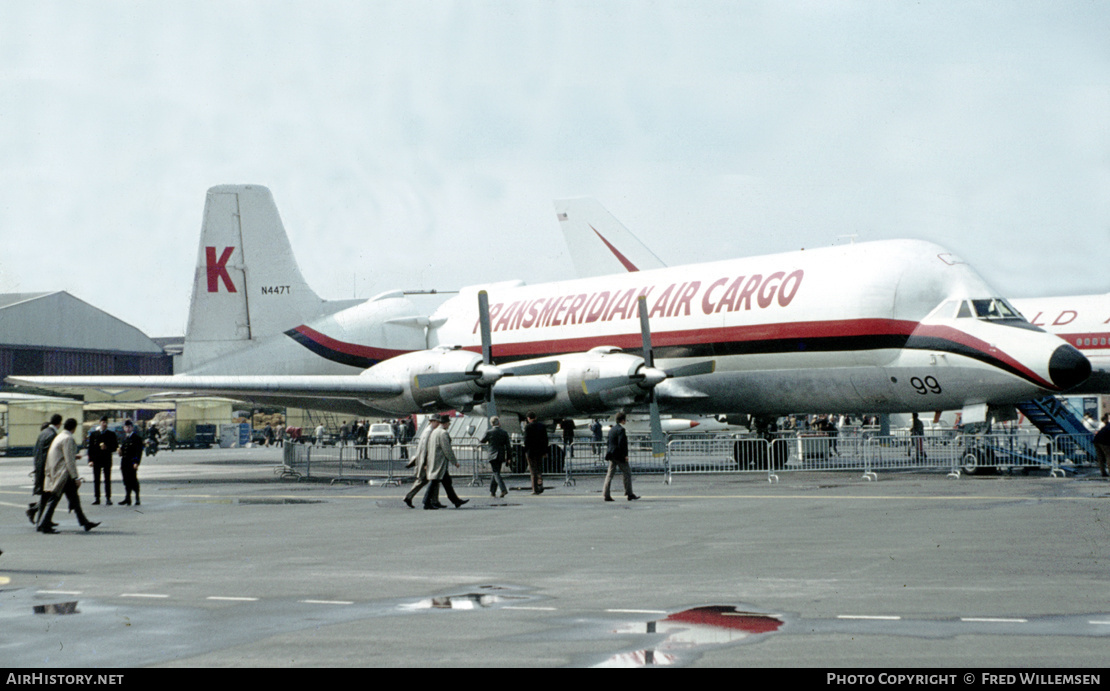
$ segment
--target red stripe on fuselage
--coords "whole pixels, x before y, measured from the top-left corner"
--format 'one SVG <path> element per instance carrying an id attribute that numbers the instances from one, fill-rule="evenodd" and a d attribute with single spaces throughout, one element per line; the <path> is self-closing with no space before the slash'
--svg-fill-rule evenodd
<path id="1" fill-rule="evenodd" d="M 948 326 L 938 325 L 919 325 L 912 335 L 918 337 L 933 338 L 958 344 L 1004 364 L 1020 374 L 1025 378 L 1038 385 L 1050 390 L 1060 390 L 1057 386 L 1039 376 L 1022 363 L 1008 354 L 993 347 L 988 343 L 962 331 Z"/>
<path id="2" fill-rule="evenodd" d="M 726 342 L 745 343 L 776 340 L 803 340 L 809 338 L 829 338 L 883 336 L 909 336 L 917 325 L 915 322 L 880 319 L 862 319 L 837 321 L 793 323 L 711 328 L 676 331 L 652 332 L 651 337 L 653 348 Z M 518 358 L 524 356 L 538 357 L 586 351 L 599 346 L 613 346 L 623 349 L 642 349 L 642 336 L 638 333 L 619 334 L 552 340 L 493 344 L 493 356 Z M 481 346 L 466 346 L 465 349 L 480 352 Z"/>
<path id="3" fill-rule="evenodd" d="M 293 330 L 323 347 L 346 355 L 379 361 L 389 359 L 411 351 L 378 348 L 345 342 L 334 339 L 302 324 Z"/>

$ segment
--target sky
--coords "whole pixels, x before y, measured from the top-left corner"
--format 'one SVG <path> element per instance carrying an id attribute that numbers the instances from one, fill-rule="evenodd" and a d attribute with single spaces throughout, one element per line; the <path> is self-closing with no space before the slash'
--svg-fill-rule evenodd
<path id="1" fill-rule="evenodd" d="M 870 240 L 913 237 L 933 241 L 962 256 L 1004 296 L 1021 297 L 1110 292 L 1110 30 L 1110 4 L 1101 1 L 883 2 L 528 0 L 98 1 L 0 0 L 0 292 L 67 291 L 155 337 L 184 335 L 206 189 L 217 184 L 253 183 L 271 188 L 307 282 L 325 299 L 367 297 L 391 289 L 440 289 L 520 278 L 531 284 L 574 276 L 552 205 L 554 198 L 593 196 L 671 265 Z"/>

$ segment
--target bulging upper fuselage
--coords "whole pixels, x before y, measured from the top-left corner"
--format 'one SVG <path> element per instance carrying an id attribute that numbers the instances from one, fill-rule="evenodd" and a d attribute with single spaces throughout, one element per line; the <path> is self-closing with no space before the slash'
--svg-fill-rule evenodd
<path id="1" fill-rule="evenodd" d="M 586 395 L 583 382 L 633 368 L 641 350 L 636 298 L 646 295 L 655 354 L 661 368 L 707 359 L 717 363 L 714 374 L 661 382 L 656 391 L 670 411 L 698 413 L 881 412 L 951 409 L 976 404 L 1005 404 L 1071 387 L 1085 376 L 1087 362 L 1063 342 L 1017 316 L 979 315 L 974 308 L 998 297 L 968 265 L 936 245 L 920 241 L 884 241 L 533 285 L 506 283 L 465 288 L 422 323 L 404 300 L 383 316 L 364 304 L 289 331 L 283 337 L 297 342 L 320 373 L 370 366 L 367 375 L 407 381 L 415 374 L 459 368 L 459 357 L 481 361 L 476 293 L 481 288 L 489 293 L 493 361 L 499 363 L 555 357 L 563 364 L 558 374 L 498 385 L 499 408 L 552 416 L 600 412 L 641 402 L 643 390 L 634 386 Z M 395 400 L 375 400 L 374 406 L 394 414 L 417 407 L 467 406 L 479 399 L 481 384 L 466 383 L 431 392 L 409 388 Z M 449 346 L 468 352 L 450 354 Z"/>
<path id="2" fill-rule="evenodd" d="M 936 245 L 919 241 L 885 241 L 641 271 L 622 254 L 619 273 L 545 284 L 502 283 L 466 288 L 427 316 L 401 293 L 386 293 L 355 304 L 320 299 L 301 276 L 270 191 L 257 185 L 222 185 L 207 191 L 181 374 L 170 377 L 21 377 L 20 383 L 66 389 L 204 391 L 275 404 L 390 415 L 480 407 L 518 413 L 534 411 L 543 418 L 600 415 L 622 408 L 683 413 L 910 412 L 1010 404 L 1075 387 L 1089 375 L 1091 365 L 1076 349 L 1023 319 L 966 264 Z M 574 203 L 564 204 L 559 217 L 587 235 L 602 237 Z M 483 357 L 478 296 L 489 302 L 490 361 Z M 640 324 L 641 303 L 648 323 Z"/>

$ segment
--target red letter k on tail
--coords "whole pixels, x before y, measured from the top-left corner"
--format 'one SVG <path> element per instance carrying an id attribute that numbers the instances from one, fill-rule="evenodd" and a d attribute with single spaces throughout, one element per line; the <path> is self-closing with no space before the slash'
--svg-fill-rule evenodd
<path id="1" fill-rule="evenodd" d="M 218 292 L 219 286 L 218 280 L 222 280 L 229 293 L 237 292 L 226 269 L 226 265 L 235 247 L 225 247 L 219 259 L 216 259 L 216 248 L 209 246 L 206 250 L 207 288 L 210 293 Z"/>

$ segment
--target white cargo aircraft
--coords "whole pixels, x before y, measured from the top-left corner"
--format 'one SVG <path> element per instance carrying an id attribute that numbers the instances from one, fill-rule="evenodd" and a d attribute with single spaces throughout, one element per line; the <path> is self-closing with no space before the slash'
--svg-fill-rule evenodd
<path id="1" fill-rule="evenodd" d="M 508 282 L 466 287 L 430 314 L 421 314 L 402 292 L 385 293 L 355 305 L 320 300 L 302 278 L 269 190 L 259 186 L 220 186 L 208 190 L 181 373 L 171 376 L 8 377 L 11 382 L 50 388 L 218 393 L 261 402 L 378 416 L 461 409 L 520 414 L 533 409 L 540 418 L 589 417 L 624 408 L 651 413 L 657 431 L 660 408 L 676 414 L 929 411 L 964 408 L 966 421 L 986 416 L 987 409 L 1073 388 L 1087 378 L 1091 365 L 1077 349 L 1025 320 L 963 261 L 936 245 L 920 241 L 885 241 L 584 278 L 536 285 Z"/>
<path id="2" fill-rule="evenodd" d="M 580 277 L 601 275 L 623 271 L 637 271 L 665 268 L 666 264 L 594 199 L 556 200 L 557 214 L 577 273 Z M 1067 392 L 1073 394 L 1110 394 L 1110 293 L 1094 295 L 1030 298 L 1011 298 L 1010 303 L 1034 325 L 1058 336 L 1078 349 L 1092 364 L 1092 373 L 1086 381 Z M 982 318 L 991 318 L 991 304 L 979 302 L 966 305 L 965 317 L 972 308 Z"/>

